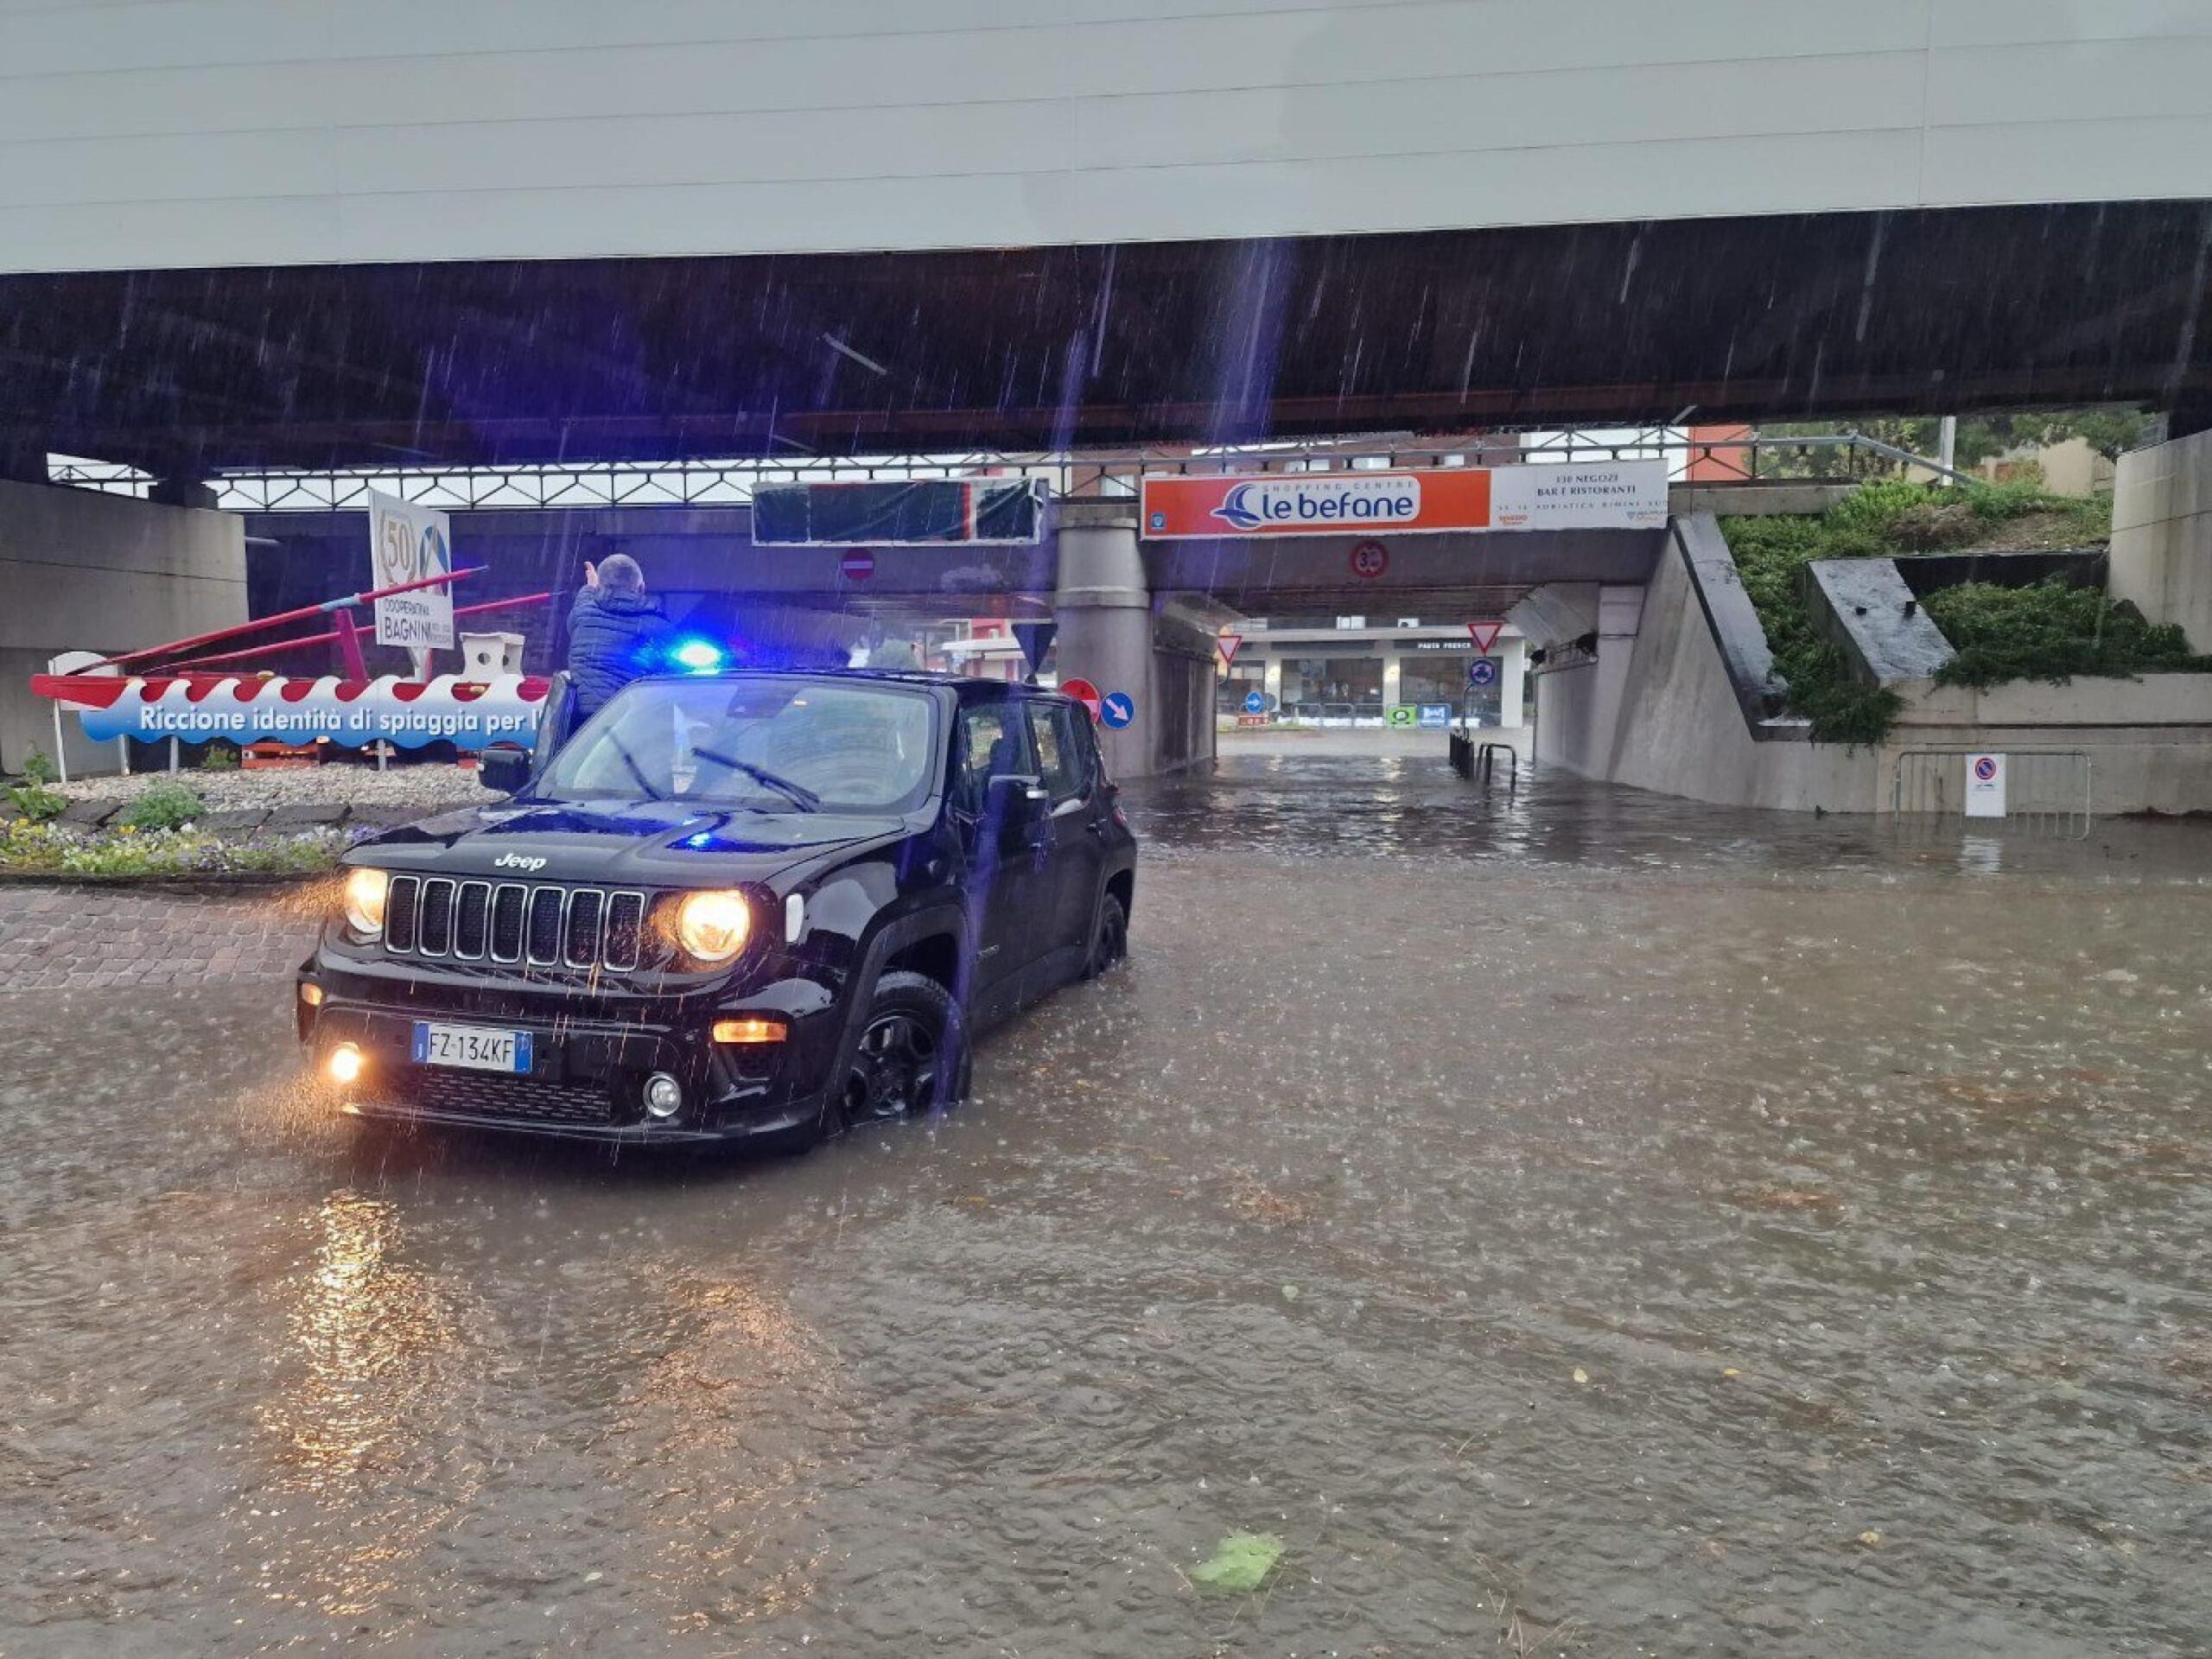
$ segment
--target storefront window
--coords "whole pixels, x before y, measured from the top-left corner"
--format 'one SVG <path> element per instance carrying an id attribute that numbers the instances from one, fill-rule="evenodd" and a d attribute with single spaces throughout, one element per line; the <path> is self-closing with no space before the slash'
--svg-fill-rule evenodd
<path id="1" fill-rule="evenodd" d="M 1382 705 L 1382 659 L 1377 656 L 1354 658 L 1306 658 L 1285 659 L 1281 695 L 1286 714 L 1309 713 L 1313 718 L 1332 713 L 1379 717 Z"/>
<path id="2" fill-rule="evenodd" d="M 1447 704 L 1451 709 L 1455 724 L 1465 710 L 1475 722 L 1489 728 L 1501 724 L 1503 663 L 1498 659 L 1501 671 L 1487 687 L 1471 687 L 1468 683 L 1469 667 L 1477 658 L 1471 651 L 1408 653 L 1401 661 L 1401 702 L 1409 704 Z"/>
<path id="3" fill-rule="evenodd" d="M 1223 714 L 1243 714 L 1246 697 L 1253 691 L 1264 691 L 1265 671 L 1261 664 L 1254 662 L 1237 664 L 1218 680 L 1217 690 L 1217 711 Z"/>

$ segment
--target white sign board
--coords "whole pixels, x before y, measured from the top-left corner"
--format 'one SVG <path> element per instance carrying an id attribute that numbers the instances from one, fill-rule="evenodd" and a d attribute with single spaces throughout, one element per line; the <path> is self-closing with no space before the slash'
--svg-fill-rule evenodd
<path id="1" fill-rule="evenodd" d="M 385 588 L 450 572 L 452 566 L 448 514 L 416 505 L 372 490 L 368 493 L 373 587 Z M 450 585 L 385 597 L 374 601 L 376 643 L 418 650 L 454 648 L 455 638 Z"/>
<path id="2" fill-rule="evenodd" d="M 1491 525 L 1497 530 L 1529 530 L 1663 527 L 1668 518 L 1669 466 L 1665 460 L 1516 466 L 1497 468 L 1491 476 Z"/>
<path id="3" fill-rule="evenodd" d="M 1975 753 L 1966 756 L 1964 816 L 1970 818 L 2003 818 L 2006 813 L 2006 757 L 2002 753 Z"/>

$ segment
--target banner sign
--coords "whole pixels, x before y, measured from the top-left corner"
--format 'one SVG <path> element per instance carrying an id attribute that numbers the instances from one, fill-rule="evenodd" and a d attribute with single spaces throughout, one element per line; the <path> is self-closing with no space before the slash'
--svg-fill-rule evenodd
<path id="1" fill-rule="evenodd" d="M 452 566 L 448 515 L 370 490 L 368 493 L 372 561 L 376 587 L 389 587 L 451 572 Z M 420 650 L 455 648 L 455 638 L 450 585 L 381 597 L 374 601 L 376 643 Z"/>
<path id="2" fill-rule="evenodd" d="M 321 740 L 349 748 L 383 741 L 410 749 L 443 741 L 471 752 L 499 744 L 533 747 L 550 683 L 544 677 L 510 676 L 472 683 L 448 674 L 425 683 L 388 676 L 366 681 L 200 675 L 156 677 L 34 675 L 32 690 L 78 710 L 86 736 L 99 742 L 124 737 L 150 743 L 173 737 L 194 744 L 220 738 L 242 746 L 267 740 L 301 747 Z"/>
<path id="3" fill-rule="evenodd" d="M 1668 518 L 1668 462 L 1651 461 L 1512 467 L 1497 469 L 1491 493 L 1491 528 L 1502 531 L 1601 528 L 1662 529 Z"/>
<path id="4" fill-rule="evenodd" d="M 1274 475 L 1147 476 L 1141 481 L 1143 534 L 1153 540 L 1357 534 L 1385 531 L 1396 534 L 1565 529 L 1650 529 L 1663 526 L 1667 518 L 1668 462 L 1658 461 L 1484 468 L 1466 467 L 1383 473 L 1348 472 Z"/>

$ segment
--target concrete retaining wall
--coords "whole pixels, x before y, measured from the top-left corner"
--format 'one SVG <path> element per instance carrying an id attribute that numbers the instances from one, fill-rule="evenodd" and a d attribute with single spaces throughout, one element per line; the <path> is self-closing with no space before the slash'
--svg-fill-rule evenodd
<path id="1" fill-rule="evenodd" d="M 1608 751 L 1557 758 L 1544 752 L 1551 706 L 1539 700 L 1539 757 L 1559 760 L 1578 772 L 1698 800 L 1798 810 L 1867 811 L 1874 809 L 1876 755 L 1866 750 L 1847 752 L 1836 746 L 1755 738 L 1679 549 L 1662 558 L 1642 607 L 1641 626 L 1632 639 L 1600 640 L 1601 664 L 1607 652 L 1625 659 L 1618 673 L 1619 702 Z"/>
<path id="2" fill-rule="evenodd" d="M 2181 625 L 2195 651 L 2212 653 L 2212 430 L 2123 455 L 2116 470 L 2108 581 L 2111 595 L 2134 602 L 2152 621 Z"/>
<path id="3" fill-rule="evenodd" d="M 0 481 L 0 769 L 16 770 L 30 747 L 54 748 L 50 706 L 29 690 L 28 679 L 64 649 L 124 652 L 244 621 L 248 614 L 243 522 L 233 514 L 164 505 L 68 488 Z M 72 770 L 111 771 L 118 764 L 113 746 L 90 744 L 78 733 L 73 717 L 64 717 L 67 752 Z"/>
<path id="4" fill-rule="evenodd" d="M 1907 701 L 1888 741 L 1876 749 L 1808 742 L 1802 722 L 1752 720 L 1698 592 L 1688 554 L 1678 543 L 1659 563 L 1632 635 L 1600 636 L 1599 662 L 1539 677 L 1538 759 L 1577 773 L 1699 800 L 1786 810 L 1878 813 L 1891 810 L 1897 758 L 1914 750 L 2082 750 L 2092 767 L 2091 810 L 2099 813 L 2212 811 L 2212 675 L 2158 675 L 2135 680 L 2077 679 L 2062 686 L 2021 682 L 1980 691 L 1911 679 L 1895 685 Z"/>

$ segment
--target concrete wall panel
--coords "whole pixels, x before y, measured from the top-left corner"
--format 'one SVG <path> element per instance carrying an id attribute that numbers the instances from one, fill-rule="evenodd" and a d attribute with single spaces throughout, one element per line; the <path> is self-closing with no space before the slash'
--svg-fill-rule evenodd
<path id="1" fill-rule="evenodd" d="M 232 514 L 166 506 L 76 490 L 0 482 L 0 769 L 17 767 L 29 746 L 54 749 L 50 704 L 29 693 L 28 680 L 59 652 L 77 648 L 118 652 L 244 621 L 248 617 L 243 522 Z M 113 750 L 88 745 L 65 718 L 71 766 L 114 766 Z"/>
<path id="2" fill-rule="evenodd" d="M 2108 588 L 2114 597 L 2133 601 L 2153 621 L 2181 626 L 2196 651 L 2212 652 L 2212 432 L 2205 432 L 2121 456 L 2115 478 L 2113 531 L 2108 562 Z"/>
<path id="3" fill-rule="evenodd" d="M 184 0 L 61 6 L 0 0 L 0 269 L 23 270 L 454 258 L 857 250 L 1339 232 L 1991 202 L 2212 195 L 2212 0 Z"/>

